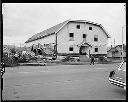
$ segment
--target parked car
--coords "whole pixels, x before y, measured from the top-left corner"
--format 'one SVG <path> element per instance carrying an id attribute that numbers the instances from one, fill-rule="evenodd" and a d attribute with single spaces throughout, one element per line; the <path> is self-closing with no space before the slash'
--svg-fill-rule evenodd
<path id="1" fill-rule="evenodd" d="M 118 69 L 116 70 L 111 71 L 109 75 L 109 80 L 111 83 L 112 84 L 125 89 L 123 90 L 126 90 L 126 62 L 123 61 L 123 63 L 122 61 Z"/>

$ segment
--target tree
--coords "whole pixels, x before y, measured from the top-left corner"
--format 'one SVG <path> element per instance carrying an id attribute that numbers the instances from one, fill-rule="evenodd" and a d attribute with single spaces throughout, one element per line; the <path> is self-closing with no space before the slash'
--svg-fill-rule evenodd
<path id="1" fill-rule="evenodd" d="M 12 48 L 11 51 L 12 54 L 15 54 L 16 53 L 15 48 Z"/>

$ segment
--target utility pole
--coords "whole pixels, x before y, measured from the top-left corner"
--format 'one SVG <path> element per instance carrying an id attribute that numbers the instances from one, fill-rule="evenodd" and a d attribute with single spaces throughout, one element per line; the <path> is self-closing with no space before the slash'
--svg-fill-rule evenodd
<path id="1" fill-rule="evenodd" d="M 123 60 L 123 26 L 122 28 L 122 62 Z"/>
<path id="2" fill-rule="evenodd" d="M 123 60 L 123 28 L 127 25 L 123 25 L 125 26 L 122 26 L 122 62 Z M 125 12 L 123 13 L 126 13 L 126 2 L 124 5 L 124 10 Z M 126 19 L 125 16 L 127 15 L 124 15 L 125 20 Z"/>
<path id="3" fill-rule="evenodd" d="M 122 29 L 122 54 L 121 52 L 122 56 L 122 62 L 123 60 L 123 28 L 126 26 L 123 26 Z"/>
<path id="4" fill-rule="evenodd" d="M 114 59 L 115 57 L 115 51 L 116 53 L 115 44 L 115 37 L 114 40 Z"/>

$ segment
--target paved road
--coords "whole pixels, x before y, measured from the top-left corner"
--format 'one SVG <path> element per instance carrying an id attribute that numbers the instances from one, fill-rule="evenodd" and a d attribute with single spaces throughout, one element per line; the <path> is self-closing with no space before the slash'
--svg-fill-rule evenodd
<path id="1" fill-rule="evenodd" d="M 11 68 L 7 68 L 4 77 L 4 87 L 3 94 L 2 96 L 3 100 L 125 100 L 126 98 L 126 91 L 110 84 L 108 80 L 108 76 L 110 71 L 114 69 L 116 69 L 119 64 L 97 64 L 95 65 L 68 65 L 48 66 L 22 66 Z"/>

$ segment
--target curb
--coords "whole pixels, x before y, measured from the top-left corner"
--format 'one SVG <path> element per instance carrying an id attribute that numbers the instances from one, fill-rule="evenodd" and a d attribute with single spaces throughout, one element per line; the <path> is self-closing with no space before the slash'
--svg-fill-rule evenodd
<path id="1" fill-rule="evenodd" d="M 46 64 L 43 64 L 39 63 L 41 64 L 37 63 L 20 63 L 20 66 L 46 66 Z"/>
<path id="2" fill-rule="evenodd" d="M 70 62 L 61 62 L 59 63 L 20 63 L 19 66 L 49 66 L 62 65 L 87 65 L 91 63 L 89 62 L 74 62 L 76 63 Z M 108 64 L 119 63 L 121 62 L 100 62 L 102 63 L 98 62 L 95 62 L 95 64 Z"/>

